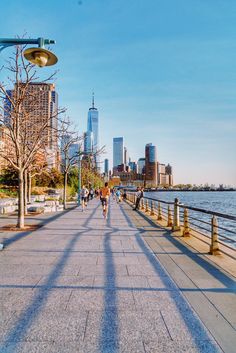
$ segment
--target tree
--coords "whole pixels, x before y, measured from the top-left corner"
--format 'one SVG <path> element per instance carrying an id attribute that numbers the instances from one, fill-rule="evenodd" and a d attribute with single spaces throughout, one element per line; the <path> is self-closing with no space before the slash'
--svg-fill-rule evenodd
<path id="1" fill-rule="evenodd" d="M 83 139 L 83 137 L 80 137 L 73 124 L 69 117 L 66 117 L 61 123 L 59 132 L 60 140 L 61 162 L 61 169 L 64 177 L 63 194 L 63 206 L 66 210 L 67 187 L 68 179 L 68 174 L 72 167 L 78 165 L 79 157 L 82 153 L 80 146 Z"/>
<path id="2" fill-rule="evenodd" d="M 7 84 L 0 82 L 0 98 L 2 102 L 0 106 L 0 122 L 4 131 L 6 142 L 0 148 L 0 155 L 17 171 L 18 177 L 18 215 L 17 226 L 24 229 L 24 194 L 25 186 L 24 182 L 25 172 L 32 167 L 35 162 L 35 157 L 40 149 L 44 149 L 47 144 L 47 138 L 49 129 L 56 129 L 58 116 L 65 109 L 61 109 L 53 111 L 50 117 L 44 117 L 44 119 L 37 119 L 37 112 L 40 108 L 40 100 L 44 99 L 46 92 L 39 87 L 37 93 L 31 91 L 32 84 L 37 83 L 39 79 L 35 67 L 31 64 L 24 61 L 23 53 L 24 47 L 20 46 L 16 46 L 14 54 L 10 59 L 5 69 L 9 71 L 11 76 L 8 80 Z M 39 83 L 49 83 L 55 75 L 55 73 L 43 80 Z M 14 85 L 14 89 L 9 91 L 6 84 Z"/>

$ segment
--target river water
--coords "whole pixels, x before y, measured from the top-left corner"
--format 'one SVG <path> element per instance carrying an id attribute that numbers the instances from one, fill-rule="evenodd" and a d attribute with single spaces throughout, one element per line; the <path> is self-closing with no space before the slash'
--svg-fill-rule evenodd
<path id="1" fill-rule="evenodd" d="M 190 206 L 200 208 L 211 211 L 222 213 L 227 215 L 231 215 L 236 217 L 236 192 L 232 191 L 209 192 L 182 192 L 158 191 L 156 192 L 146 192 L 144 196 L 150 197 L 156 199 L 167 201 L 174 201 L 175 198 L 178 198 L 180 203 Z M 219 225 L 232 231 L 236 233 L 236 221 L 226 220 L 222 218 L 218 218 Z M 211 216 L 199 213 L 191 212 L 190 216 L 198 218 L 210 223 L 210 217 Z M 231 239 L 236 241 L 236 235 L 233 234 L 224 230 L 219 229 L 219 234 L 229 237 Z M 209 230 L 210 230 L 210 226 L 203 224 L 199 223 L 194 220 L 192 220 L 195 224 L 200 225 Z M 225 240 L 228 244 L 232 242 Z M 235 243 L 230 245 L 235 247 Z M 203 230 L 203 232 L 208 233 L 208 232 Z"/>

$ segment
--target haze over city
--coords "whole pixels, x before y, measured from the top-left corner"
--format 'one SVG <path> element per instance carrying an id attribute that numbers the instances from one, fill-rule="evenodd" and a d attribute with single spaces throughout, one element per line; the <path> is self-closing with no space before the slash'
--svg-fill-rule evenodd
<path id="1" fill-rule="evenodd" d="M 59 59 L 56 85 L 59 98 L 59 104 L 68 108 L 68 115 L 78 123 L 81 133 L 86 130 L 88 109 L 91 105 L 92 92 L 95 91 L 95 104 L 99 111 L 100 123 L 100 144 L 106 146 L 107 154 L 103 157 L 109 159 L 112 166 L 112 137 L 123 136 L 132 161 L 144 156 L 144 146 L 150 142 L 157 146 L 158 160 L 162 163 L 169 163 L 173 166 L 174 176 L 174 183 L 208 183 L 236 185 L 236 160 L 235 156 L 236 144 L 235 134 L 236 130 L 235 116 L 236 108 L 235 92 L 236 88 L 235 77 L 236 48 L 234 44 L 236 3 L 232 1 L 164 1 L 125 1 L 99 0 L 69 1 L 43 1 L 38 5 L 27 0 L 15 1 L 2 3 L 2 12 L 7 14 L 1 24 L 2 37 L 22 36 L 25 32 L 32 38 L 40 36 L 55 39 L 57 43 L 53 48 Z M 11 49 L 1 53 L 0 64 L 3 65 Z M 1 81 L 6 74 L 1 73 Z"/>

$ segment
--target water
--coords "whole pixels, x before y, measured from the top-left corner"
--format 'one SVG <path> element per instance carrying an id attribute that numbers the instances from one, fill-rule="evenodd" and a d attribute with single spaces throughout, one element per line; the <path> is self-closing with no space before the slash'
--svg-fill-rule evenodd
<path id="1" fill-rule="evenodd" d="M 180 203 L 190 206 L 200 208 L 211 211 L 217 212 L 228 215 L 236 216 L 236 192 L 223 192 L 225 191 L 217 192 L 182 192 L 180 191 L 176 192 L 164 191 L 158 192 L 151 192 L 145 193 L 145 196 L 161 200 L 168 201 L 174 201 L 175 198 L 178 198 Z M 219 225 L 232 231 L 236 233 L 236 221 L 227 220 L 222 218 L 218 218 Z M 211 219 L 211 216 L 199 213 L 200 212 L 190 212 L 189 210 L 189 215 L 195 218 L 197 218 L 210 223 Z M 219 229 L 219 235 L 226 236 L 232 240 L 236 241 L 236 234 L 233 234 L 224 230 Z M 210 226 L 205 224 L 200 223 L 195 220 L 190 220 L 190 222 L 194 222 L 197 226 L 202 226 L 208 230 L 201 230 L 205 233 L 209 235 Z M 228 240 L 221 238 L 231 246 L 233 245 L 236 246 L 236 243 L 232 243 Z"/>

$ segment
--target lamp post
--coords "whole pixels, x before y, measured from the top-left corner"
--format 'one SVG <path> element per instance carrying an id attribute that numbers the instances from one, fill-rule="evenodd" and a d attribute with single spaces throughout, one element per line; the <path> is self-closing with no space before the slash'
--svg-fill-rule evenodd
<path id="1" fill-rule="evenodd" d="M 81 187 L 81 143 L 79 146 L 78 166 L 79 169 L 78 174 L 79 172 L 78 179 L 78 197 L 77 202 L 79 207 L 81 203 L 80 195 Z"/>
<path id="2" fill-rule="evenodd" d="M 52 52 L 46 49 L 45 50 L 45 45 L 55 44 L 54 40 L 40 38 L 34 39 L 26 39 L 6 38 L 0 38 L 0 52 L 7 47 L 17 45 L 21 45 L 36 44 L 39 46 L 26 49 L 23 54 L 26 60 L 27 60 L 36 65 L 40 67 L 49 66 L 53 65 L 57 63 L 58 59 Z"/>

